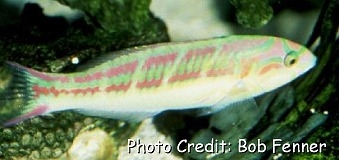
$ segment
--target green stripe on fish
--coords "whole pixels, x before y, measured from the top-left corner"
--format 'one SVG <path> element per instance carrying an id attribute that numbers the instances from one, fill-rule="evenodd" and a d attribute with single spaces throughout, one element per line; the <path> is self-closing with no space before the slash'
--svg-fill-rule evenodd
<path id="1" fill-rule="evenodd" d="M 8 75 L 0 89 L 0 106 L 0 122 L 9 125 L 37 115 L 58 111 L 73 109 L 89 115 L 129 120 L 139 120 L 165 110 L 197 108 L 206 107 L 227 106 L 233 103 L 254 97 L 277 88 L 297 78 L 315 65 L 316 57 L 304 47 L 288 40 L 282 38 L 267 36 L 229 36 L 231 37 L 208 39 L 196 41 L 164 43 L 127 49 L 119 52 L 119 56 L 113 56 L 116 58 L 103 58 L 93 63 L 95 66 L 84 71 L 66 74 L 45 73 L 36 71 L 13 63 L 8 63 L 2 71 Z M 239 89 L 240 84 L 247 89 Z M 113 55 L 118 54 L 113 51 Z"/>

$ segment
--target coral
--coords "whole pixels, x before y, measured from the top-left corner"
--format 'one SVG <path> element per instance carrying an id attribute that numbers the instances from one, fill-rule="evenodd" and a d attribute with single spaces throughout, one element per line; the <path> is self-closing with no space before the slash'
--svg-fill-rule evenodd
<path id="1" fill-rule="evenodd" d="M 156 127 L 153 123 L 151 118 L 147 118 L 149 119 L 145 119 L 136 131 L 133 136 L 128 139 L 135 140 L 140 139 L 141 143 L 146 144 L 154 144 L 158 142 L 159 141 L 163 144 L 168 144 L 172 145 L 172 140 L 171 142 L 170 137 L 167 137 L 163 134 L 157 131 Z M 172 154 L 163 153 L 165 152 L 164 148 L 160 149 L 162 150 L 155 149 L 153 153 L 144 153 L 142 152 L 146 150 L 140 149 L 140 152 L 142 153 L 138 153 L 138 147 L 133 148 L 129 154 L 128 150 L 128 146 L 127 145 L 123 145 L 119 147 L 119 153 L 118 160 L 132 159 L 145 160 L 153 159 L 172 160 L 177 160 L 181 159 L 181 158 Z M 172 151 L 173 153 L 175 149 L 173 147 Z M 161 152 L 160 154 L 158 153 Z"/>
<path id="2" fill-rule="evenodd" d="M 118 146 L 125 143 L 125 139 L 135 132 L 138 124 L 131 124 L 114 120 L 89 117 L 67 111 L 66 112 L 58 113 L 52 115 L 33 118 L 10 128 L 0 128 L 0 141 L 2 142 L 0 145 L 0 159 L 7 159 L 21 157 L 25 158 L 29 157 L 35 159 L 41 158 L 44 159 L 57 158 L 66 153 L 72 144 L 75 137 L 81 133 L 85 132 L 94 128 L 99 128 L 110 134 L 109 135 L 111 140 L 114 140 L 114 144 Z"/>
<path id="3" fill-rule="evenodd" d="M 86 8 L 95 10 L 84 10 L 88 13 L 98 13 L 86 15 L 86 21 L 83 19 L 79 19 L 71 24 L 66 24 L 62 17 L 47 17 L 43 16 L 42 9 L 32 3 L 29 6 L 36 10 L 28 13 L 27 8 L 23 10 L 21 18 L 6 25 L 0 25 L 0 62 L 7 60 L 14 61 L 21 64 L 41 71 L 58 72 L 74 72 L 77 65 L 72 64 L 71 58 L 75 57 L 79 58 L 81 64 L 98 55 L 124 48 L 138 45 L 163 41 L 168 41 L 166 30 L 162 22 L 152 17 L 148 10 L 149 1 L 133 1 L 133 5 L 137 12 L 130 12 L 129 2 L 119 1 L 115 1 L 114 4 L 97 6 L 98 7 L 105 7 L 105 9 L 95 8 Z M 41 158 L 46 159 L 57 158 L 65 153 L 71 145 L 74 138 L 81 132 L 95 128 L 99 128 L 107 132 L 112 138 L 117 146 L 127 142 L 124 140 L 133 133 L 138 125 L 133 123 L 127 123 L 110 119 L 104 119 L 77 114 L 69 111 L 36 117 L 11 127 L 7 128 L 0 127 L 0 159 L 14 159 L 19 157 L 35 159 Z M 76 2 L 77 5 L 90 7 L 99 1 Z M 8 76 L 1 74 L 0 89 L 6 85 Z M 0 106 L 2 113 L 7 111 L 6 109 L 20 105 L 15 105 L 10 106 L 6 104 L 5 106 Z M 99 2 L 106 3 L 111 1 L 101 1 Z M 92 15 L 98 17 L 97 21 Z M 99 19 L 101 24 L 97 26 Z M 127 21 L 125 16 L 129 17 Z M 124 13 L 122 16 L 118 14 Z"/>
<path id="4" fill-rule="evenodd" d="M 113 160 L 117 155 L 117 149 L 116 149 L 110 136 L 104 131 L 100 129 L 93 129 L 95 130 L 86 131 L 80 134 L 76 137 L 75 138 L 72 145 L 68 151 L 67 154 L 68 158 L 74 160 L 108 160 L 106 159 Z"/>

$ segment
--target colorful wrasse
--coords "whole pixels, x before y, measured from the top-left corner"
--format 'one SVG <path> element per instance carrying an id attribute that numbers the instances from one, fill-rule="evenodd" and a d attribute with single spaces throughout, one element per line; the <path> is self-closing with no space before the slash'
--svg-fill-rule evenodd
<path id="1" fill-rule="evenodd" d="M 207 107 L 218 108 L 254 97 L 277 88 L 291 81 L 304 73 L 314 66 L 316 62 L 316 57 L 304 47 L 288 40 L 280 38 L 267 36 L 229 36 L 231 37 L 174 43 L 165 43 L 138 47 L 113 53 L 96 60 L 95 66 L 84 71 L 67 74 L 43 73 L 11 62 L 7 62 L 2 72 L 7 74 L 9 78 L 0 84 L 0 121 L 5 125 L 11 125 L 34 116 L 57 111 L 72 109 L 90 115 L 128 120 L 140 120 L 165 110 L 169 110 Z"/>

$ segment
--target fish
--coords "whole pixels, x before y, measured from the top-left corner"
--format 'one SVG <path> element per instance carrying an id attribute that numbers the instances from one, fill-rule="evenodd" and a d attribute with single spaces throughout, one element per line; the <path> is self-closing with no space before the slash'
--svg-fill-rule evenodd
<path id="1" fill-rule="evenodd" d="M 88 115 L 137 122 L 166 110 L 180 110 L 198 108 L 210 108 L 213 113 L 232 104 L 256 97 L 264 93 L 269 92 L 291 82 L 315 66 L 317 58 L 306 47 L 284 38 L 260 35 L 234 35 L 232 36 L 181 42 L 171 42 L 154 44 L 135 47 L 113 52 L 94 59 L 81 71 L 70 73 L 47 73 L 28 68 L 14 62 L 5 62 L 1 74 L 8 79 L 0 81 L 0 123 L 4 126 L 14 125 L 29 118 L 58 111 L 71 110 Z"/>

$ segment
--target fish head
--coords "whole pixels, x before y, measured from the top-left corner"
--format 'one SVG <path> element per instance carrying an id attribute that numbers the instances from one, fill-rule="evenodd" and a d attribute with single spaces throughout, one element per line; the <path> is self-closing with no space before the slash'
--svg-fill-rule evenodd
<path id="1" fill-rule="evenodd" d="M 253 76 L 249 76 L 248 79 L 253 80 L 258 87 L 265 92 L 267 92 L 282 86 L 290 82 L 299 77 L 308 71 L 316 65 L 317 58 L 312 52 L 305 47 L 301 45 L 286 39 L 274 37 L 274 42 L 272 46 L 267 50 L 262 53 L 258 61 L 253 61 L 256 65 Z"/>
<path id="2" fill-rule="evenodd" d="M 283 46 L 285 52 L 283 60 L 284 68 L 288 71 L 292 72 L 294 75 L 290 78 L 294 79 L 305 73 L 316 65 L 317 58 L 316 57 L 312 52 L 305 47 L 294 42 L 285 39 L 281 40 L 284 41 Z"/>

